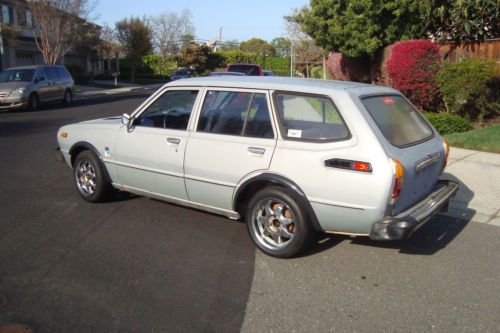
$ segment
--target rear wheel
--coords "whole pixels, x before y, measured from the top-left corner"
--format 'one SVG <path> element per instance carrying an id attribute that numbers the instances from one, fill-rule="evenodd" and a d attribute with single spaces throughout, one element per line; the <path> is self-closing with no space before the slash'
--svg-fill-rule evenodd
<path id="1" fill-rule="evenodd" d="M 63 104 L 67 105 L 71 104 L 72 100 L 73 97 L 71 92 L 70 90 L 66 90 L 64 96 L 63 100 Z"/>
<path id="2" fill-rule="evenodd" d="M 98 161 L 96 156 L 90 151 L 86 150 L 79 153 L 76 158 L 73 169 L 75 184 L 79 193 L 84 200 L 91 202 L 102 202 L 109 198 L 112 192 L 112 187 L 106 177 L 101 163 Z"/>
<path id="3" fill-rule="evenodd" d="M 30 95 L 28 101 L 28 106 L 29 110 L 36 111 L 40 108 L 40 101 L 38 95 L 35 93 L 34 93 Z"/>
<path id="4" fill-rule="evenodd" d="M 308 216 L 300 204 L 304 201 L 293 192 L 285 188 L 279 187 L 268 187 L 256 193 L 250 201 L 247 207 L 246 218 L 247 228 L 251 237 L 260 250 L 272 256 L 282 258 L 287 258 L 295 256 L 307 248 L 310 244 L 313 235 L 313 231 L 308 220 Z"/>

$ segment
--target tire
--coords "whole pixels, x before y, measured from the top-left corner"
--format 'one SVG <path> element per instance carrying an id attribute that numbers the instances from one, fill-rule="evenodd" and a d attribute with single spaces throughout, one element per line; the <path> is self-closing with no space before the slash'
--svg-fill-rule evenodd
<path id="1" fill-rule="evenodd" d="M 109 199 L 112 193 L 112 187 L 106 176 L 101 163 L 98 160 L 94 153 L 88 150 L 84 150 L 77 155 L 73 169 L 74 181 L 79 194 L 85 200 L 89 202 L 103 202 Z"/>
<path id="2" fill-rule="evenodd" d="M 73 96 L 71 91 L 70 90 L 66 90 L 64 94 L 63 100 L 63 104 L 66 105 L 68 105 L 72 103 L 72 100 Z"/>
<path id="3" fill-rule="evenodd" d="M 298 196 L 292 191 L 282 187 L 276 187 L 274 186 L 265 188 L 256 193 L 250 200 L 247 206 L 246 213 L 246 221 L 247 229 L 252 239 L 259 249 L 271 256 L 281 258 L 289 258 L 297 255 L 303 251 L 310 245 L 314 233 L 306 212 L 302 205 L 303 199 Z"/>
<path id="4" fill-rule="evenodd" d="M 28 109 L 32 111 L 36 111 L 39 110 L 40 106 L 40 101 L 38 95 L 35 93 L 34 93 L 30 95 L 28 101 Z"/>

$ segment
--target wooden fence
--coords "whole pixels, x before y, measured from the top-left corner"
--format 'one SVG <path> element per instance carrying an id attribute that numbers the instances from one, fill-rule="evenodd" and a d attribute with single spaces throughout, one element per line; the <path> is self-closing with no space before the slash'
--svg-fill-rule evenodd
<path id="1" fill-rule="evenodd" d="M 445 43 L 439 44 L 440 48 L 440 53 L 443 59 L 452 62 L 457 62 L 464 59 L 468 59 L 472 58 L 479 59 L 490 59 L 495 61 L 500 64 L 500 39 L 493 39 L 482 42 L 470 44 L 464 44 L 456 45 L 452 43 Z"/>

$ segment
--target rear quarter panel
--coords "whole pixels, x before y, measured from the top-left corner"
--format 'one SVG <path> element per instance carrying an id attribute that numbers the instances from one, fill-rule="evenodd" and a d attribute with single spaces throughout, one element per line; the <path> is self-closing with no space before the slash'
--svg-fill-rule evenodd
<path id="1" fill-rule="evenodd" d="M 316 214 L 321 227 L 326 231 L 359 234 L 368 234 L 372 224 L 384 216 L 392 183 L 392 171 L 386 154 L 380 143 L 360 113 L 357 106 L 353 103 L 352 98 L 345 90 L 338 90 L 330 96 L 340 111 L 352 135 L 350 139 L 342 141 L 326 143 L 316 143 L 279 139 L 273 158 L 270 169 L 291 179 L 304 191 Z M 370 173 L 365 173 L 328 167 L 324 165 L 325 160 L 336 158 L 369 162 L 374 170 Z"/>

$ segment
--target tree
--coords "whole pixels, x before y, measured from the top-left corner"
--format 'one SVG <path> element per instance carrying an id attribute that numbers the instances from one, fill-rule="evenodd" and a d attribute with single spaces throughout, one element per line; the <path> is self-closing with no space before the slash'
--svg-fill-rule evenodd
<path id="1" fill-rule="evenodd" d="M 86 19 L 93 10 L 95 4 L 90 0 L 30 0 L 28 6 L 33 18 L 35 39 L 36 44 L 43 56 L 46 64 L 56 64 L 80 39 L 87 37 L 89 33 L 96 34 L 96 26 L 87 22 Z"/>
<path id="2" fill-rule="evenodd" d="M 311 0 L 310 6 L 303 8 L 286 19 L 299 23 L 305 33 L 311 36 L 317 45 L 329 51 L 336 51 L 353 58 L 368 57 L 372 66 L 372 80 L 374 80 L 373 65 L 377 52 L 396 41 L 421 37 L 426 35 L 426 20 L 422 20 L 429 7 L 428 1 L 414 0 L 388 0 L 384 1 L 370 0 Z"/>
<path id="3" fill-rule="evenodd" d="M 157 16 L 149 17 L 152 39 L 154 46 L 162 56 L 170 55 L 174 55 L 178 53 L 182 44 L 186 36 L 194 36 L 195 29 L 191 21 L 191 13 L 188 9 L 184 9 L 180 15 L 174 12 L 164 12 Z"/>
<path id="4" fill-rule="evenodd" d="M 436 0 L 430 2 L 430 23 L 428 29 L 431 35 L 435 37 L 438 41 L 452 41 L 456 43 L 465 42 L 474 42 L 492 38 L 500 38 L 500 17 L 499 0 Z"/>
<path id="5" fill-rule="evenodd" d="M 277 57 L 278 56 L 289 56 L 290 52 L 291 43 L 290 39 L 285 38 L 281 37 L 276 37 L 278 38 L 274 38 L 271 42 L 271 45 L 275 48 Z"/>
<path id="6" fill-rule="evenodd" d="M 150 30 L 145 20 L 138 17 L 131 17 L 128 19 L 124 19 L 116 23 L 116 33 L 117 39 L 121 45 L 126 57 L 130 61 L 131 69 L 131 79 L 133 83 L 137 66 L 142 62 L 142 57 L 151 52 L 152 51 L 151 36 Z"/>
<path id="7" fill-rule="evenodd" d="M 194 68 L 197 74 L 206 74 L 206 73 L 224 65 L 224 58 L 220 54 L 212 52 L 211 48 L 205 45 L 194 45 L 185 47 L 181 50 L 181 54 L 177 59 L 178 64 L 183 67 L 190 67 Z"/>
<path id="8" fill-rule="evenodd" d="M 271 44 L 266 41 L 259 38 L 253 38 L 246 41 L 240 43 L 240 50 L 244 52 L 247 52 L 255 54 L 265 54 L 268 56 L 274 56 L 276 52 L 274 48 Z"/>
<path id="9" fill-rule="evenodd" d="M 237 39 L 233 39 L 222 43 L 221 48 L 219 49 L 227 51 L 232 50 L 239 50 L 240 48 L 240 43 Z"/>

